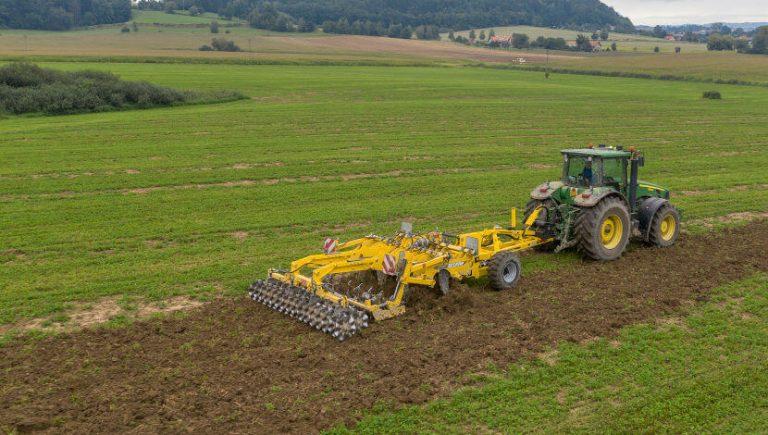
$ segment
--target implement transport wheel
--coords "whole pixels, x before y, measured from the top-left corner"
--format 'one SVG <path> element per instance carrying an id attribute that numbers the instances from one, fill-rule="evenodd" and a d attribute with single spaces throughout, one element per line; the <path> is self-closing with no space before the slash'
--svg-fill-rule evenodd
<path id="1" fill-rule="evenodd" d="M 667 203 L 660 207 L 654 216 L 650 224 L 648 242 L 658 247 L 668 247 L 673 245 L 676 241 L 679 235 L 680 227 L 680 218 L 679 213 L 675 207 Z"/>
<path id="2" fill-rule="evenodd" d="M 557 206 L 554 200 L 550 199 L 540 200 L 532 199 L 526 204 L 524 212 L 523 223 L 532 214 L 537 207 L 541 206 L 545 207 L 540 213 L 537 219 L 532 226 L 533 231 L 541 229 L 543 223 L 554 223 L 556 216 L 552 217 L 548 216 L 549 210 L 555 210 Z M 538 252 L 553 252 L 558 244 L 554 241 L 534 246 L 534 250 Z"/>
<path id="3" fill-rule="evenodd" d="M 619 198 L 609 197 L 601 201 L 592 208 L 584 209 L 575 221 L 575 233 L 578 238 L 581 251 L 588 257 L 597 260 L 614 260 L 619 258 L 628 244 L 630 232 L 630 219 L 627 207 Z"/>
<path id="4" fill-rule="evenodd" d="M 517 255 L 508 251 L 503 251 L 496 254 L 489 260 L 488 269 L 488 277 L 492 288 L 498 291 L 511 289 L 517 285 L 521 277 L 521 264 Z"/>

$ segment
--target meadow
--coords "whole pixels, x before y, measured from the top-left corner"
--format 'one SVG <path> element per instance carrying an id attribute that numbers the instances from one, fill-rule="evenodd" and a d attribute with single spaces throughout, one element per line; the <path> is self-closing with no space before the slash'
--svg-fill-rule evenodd
<path id="1" fill-rule="evenodd" d="M 531 189 L 541 181 L 558 178 L 561 148 L 603 143 L 638 146 L 648 157 L 643 177 L 670 187 L 689 224 L 738 212 L 763 212 L 768 205 L 765 173 L 768 124 L 768 88 L 719 85 L 723 101 L 703 100 L 701 95 L 711 84 L 554 74 L 548 81 L 542 73 L 468 68 L 127 64 L 57 62 L 43 65 L 65 70 L 94 69 L 114 72 L 124 78 L 186 89 L 240 91 L 251 98 L 232 103 L 74 116 L 8 118 L 0 121 L 2 135 L 0 173 L 2 268 L 0 272 L 0 323 L 7 324 L 59 312 L 75 301 L 91 301 L 110 295 L 161 299 L 180 294 L 207 297 L 220 294 L 240 294 L 251 280 L 264 276 L 266 269 L 318 248 L 324 236 L 351 237 L 372 232 L 394 232 L 402 218 L 415 219 L 416 228 L 457 230 L 505 222 L 509 206 L 523 206 Z"/>

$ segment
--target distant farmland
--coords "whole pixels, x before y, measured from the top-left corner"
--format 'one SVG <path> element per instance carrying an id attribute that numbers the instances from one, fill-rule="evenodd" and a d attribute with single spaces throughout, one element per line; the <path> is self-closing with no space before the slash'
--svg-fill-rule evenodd
<path id="1" fill-rule="evenodd" d="M 676 47 L 680 47 L 686 53 L 695 53 L 706 52 L 706 44 L 677 41 L 671 41 L 642 35 L 610 32 L 608 41 L 601 41 L 605 49 L 610 47 L 611 42 L 616 42 L 619 52 L 633 52 L 644 53 L 653 52 L 655 47 L 659 47 L 661 52 L 668 53 L 673 53 Z M 492 28 L 498 36 L 507 36 L 515 33 L 526 34 L 533 40 L 540 36 L 546 37 L 561 38 L 568 40 L 575 40 L 581 34 L 591 38 L 592 31 L 577 31 L 565 29 L 556 29 L 543 27 L 521 26 L 504 26 L 491 28 L 475 29 L 478 36 L 481 30 L 488 34 Z M 468 38 L 469 30 L 454 32 Z M 447 39 L 447 33 L 441 35 L 443 39 Z"/>

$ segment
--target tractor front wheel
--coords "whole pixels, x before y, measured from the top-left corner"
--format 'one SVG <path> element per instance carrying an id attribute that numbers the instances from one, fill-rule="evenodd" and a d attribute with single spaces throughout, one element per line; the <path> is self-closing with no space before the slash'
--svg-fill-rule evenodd
<path id="1" fill-rule="evenodd" d="M 521 264 L 517 255 L 508 251 L 502 251 L 497 253 L 489 260 L 488 269 L 488 276 L 492 288 L 498 291 L 511 289 L 517 285 L 521 277 Z"/>
<path id="2" fill-rule="evenodd" d="M 680 229 L 680 215 L 676 208 L 667 203 L 661 206 L 654 216 L 650 225 L 648 241 L 652 244 L 658 247 L 667 247 L 673 245 L 676 241 L 678 237 Z"/>
<path id="3" fill-rule="evenodd" d="M 629 212 L 624 202 L 614 196 L 601 200 L 597 205 L 583 210 L 576 220 L 575 225 L 575 233 L 578 238 L 581 251 L 589 258 L 606 261 L 619 258 L 628 244 L 631 230 Z"/>

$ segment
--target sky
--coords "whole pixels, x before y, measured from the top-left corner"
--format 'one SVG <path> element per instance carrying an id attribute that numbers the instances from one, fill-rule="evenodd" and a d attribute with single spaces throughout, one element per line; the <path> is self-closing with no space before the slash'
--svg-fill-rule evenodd
<path id="1" fill-rule="evenodd" d="M 630 18 L 635 25 L 678 24 L 684 24 L 688 23 L 699 24 L 718 22 L 745 22 L 768 21 L 768 0 L 629 0 L 601 0 L 606 4 L 612 7 L 619 13 Z"/>

